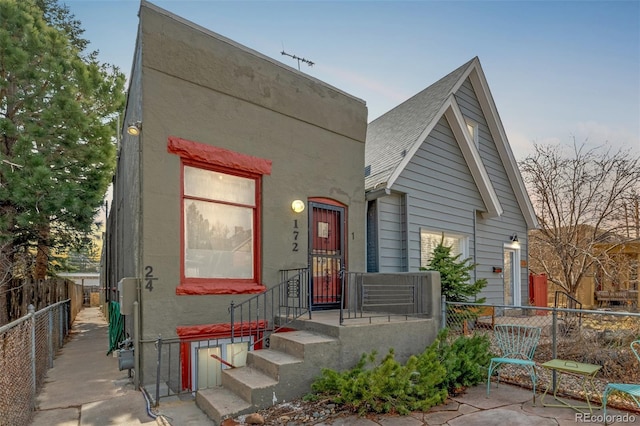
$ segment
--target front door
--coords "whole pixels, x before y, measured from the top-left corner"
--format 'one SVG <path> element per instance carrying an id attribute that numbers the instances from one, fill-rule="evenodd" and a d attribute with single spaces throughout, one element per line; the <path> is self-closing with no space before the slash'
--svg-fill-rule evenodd
<path id="1" fill-rule="evenodd" d="M 345 232 L 345 211 L 344 207 L 314 202 L 310 202 L 310 228 L 309 232 L 311 276 L 311 309 L 335 309 L 340 307 L 341 297 L 341 270 L 345 267 L 344 256 Z"/>
<path id="2" fill-rule="evenodd" d="M 504 290 L 504 305 L 519 306 L 521 305 L 520 276 L 520 267 L 518 259 L 520 254 L 519 247 L 512 245 L 505 245 L 504 250 L 504 266 L 503 270 Z"/>

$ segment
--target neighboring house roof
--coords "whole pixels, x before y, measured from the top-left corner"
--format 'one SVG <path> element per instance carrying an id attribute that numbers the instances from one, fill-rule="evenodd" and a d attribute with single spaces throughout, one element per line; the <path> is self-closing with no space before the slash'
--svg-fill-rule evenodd
<path id="1" fill-rule="evenodd" d="M 64 273 L 60 273 L 56 274 L 60 277 L 67 278 L 98 278 L 100 277 L 100 273 L 96 272 L 63 272 Z"/>
<path id="2" fill-rule="evenodd" d="M 530 229 L 538 227 L 536 217 L 496 108 L 478 58 L 475 57 L 433 84 L 375 120 L 368 125 L 365 156 L 366 175 L 365 180 L 365 188 L 367 192 L 379 190 L 389 191 L 399 176 L 441 117 L 445 116 L 450 125 L 473 177 L 487 210 L 484 216 L 493 217 L 502 215 L 503 211 L 498 198 L 481 159 L 479 153 L 466 128 L 466 124 L 454 95 L 468 77 L 474 89 L 519 205 Z"/>
<path id="3" fill-rule="evenodd" d="M 56 274 L 62 278 L 66 278 L 71 280 L 78 284 L 84 284 L 87 286 L 100 286 L 100 273 L 82 272 L 76 272 L 74 273 L 62 273 Z"/>

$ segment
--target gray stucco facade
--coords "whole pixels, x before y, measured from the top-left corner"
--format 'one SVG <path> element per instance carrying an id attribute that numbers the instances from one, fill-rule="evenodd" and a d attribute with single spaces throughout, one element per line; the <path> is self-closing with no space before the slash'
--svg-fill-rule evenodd
<path id="1" fill-rule="evenodd" d="M 258 280 L 254 287 L 268 288 L 278 284 L 279 270 L 306 267 L 308 263 L 308 210 L 295 214 L 290 207 L 293 200 L 326 200 L 344 208 L 346 219 L 345 267 L 352 271 L 365 271 L 364 183 L 362 177 L 367 119 L 367 109 L 364 102 L 307 75 L 143 1 L 140 10 L 140 24 L 124 125 L 140 120 L 142 129 L 140 136 L 125 135 L 120 145 L 117 172 L 114 181 L 114 198 L 108 222 L 105 280 L 112 293 L 117 282 L 126 277 L 138 278 L 137 299 L 140 311 L 139 340 L 152 340 L 161 335 L 166 338 L 176 337 L 176 328 L 229 322 L 228 308 L 231 301 L 238 303 L 251 296 L 251 292 L 235 291 L 232 282 L 225 291 L 184 294 L 178 290 L 184 283 L 182 191 L 184 156 L 171 151 L 169 140 L 187 141 L 206 151 L 209 147 L 242 159 L 269 165 L 269 170 L 257 178 L 260 189 L 258 226 L 260 246 L 254 254 Z M 141 376 L 155 367 L 153 354 L 140 347 Z M 127 327 L 132 334 L 131 321 L 127 320 Z"/>

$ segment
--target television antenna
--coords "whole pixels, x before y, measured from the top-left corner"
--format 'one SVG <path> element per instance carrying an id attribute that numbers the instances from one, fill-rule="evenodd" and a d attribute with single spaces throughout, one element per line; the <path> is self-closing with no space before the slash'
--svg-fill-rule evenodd
<path id="1" fill-rule="evenodd" d="M 283 55 L 288 56 L 298 61 L 298 69 L 300 72 L 300 62 L 305 63 L 309 66 L 313 66 L 314 64 L 315 63 L 307 59 L 291 54 L 288 53 L 283 50 L 281 53 Z"/>

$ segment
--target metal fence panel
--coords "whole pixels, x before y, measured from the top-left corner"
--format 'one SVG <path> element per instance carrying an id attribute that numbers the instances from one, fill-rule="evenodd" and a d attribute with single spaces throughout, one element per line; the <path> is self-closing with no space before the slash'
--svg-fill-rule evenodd
<path id="1" fill-rule="evenodd" d="M 14 326 L 0 333 L 0 384 L 0 411 L 2 415 L 0 419 L 0 425 L 15 425 L 28 424 L 31 414 L 35 397 L 35 381 L 32 372 L 32 345 L 33 315 L 31 315 Z"/>
<path id="2" fill-rule="evenodd" d="M 589 395 L 589 399 L 599 401 L 606 384 L 610 382 L 640 383 L 640 366 L 629 346 L 632 341 L 640 338 L 640 313 L 623 311 L 531 307 L 527 306 L 519 307 L 500 305 L 479 305 L 490 309 L 478 309 L 478 305 L 461 303 L 445 302 L 444 324 L 449 330 L 452 337 L 465 334 L 482 333 L 488 335 L 492 342 L 492 351 L 498 355 L 498 350 L 493 333 L 493 324 L 517 324 L 541 327 L 540 342 L 534 355 L 539 376 L 538 387 L 542 393 L 549 385 L 553 389 L 555 385 L 555 375 L 540 365 L 546 362 L 555 359 L 598 365 L 602 367 L 595 377 L 597 394 Z M 525 371 L 505 366 L 500 375 L 501 381 L 505 380 L 525 387 L 530 386 L 531 381 Z M 583 389 L 579 384 L 563 379 L 566 384 L 558 392 L 584 401 Z M 627 410 L 634 410 L 638 407 L 631 400 L 615 394 L 608 404 Z"/>
<path id="3" fill-rule="evenodd" d="M 0 426 L 13 426 L 28 425 L 31 420 L 35 406 L 37 394 L 43 386 L 47 370 L 53 366 L 53 359 L 57 351 L 62 345 L 70 327 L 70 299 L 50 306 L 37 312 L 32 312 L 17 320 L 0 328 L 0 396 Z"/>

